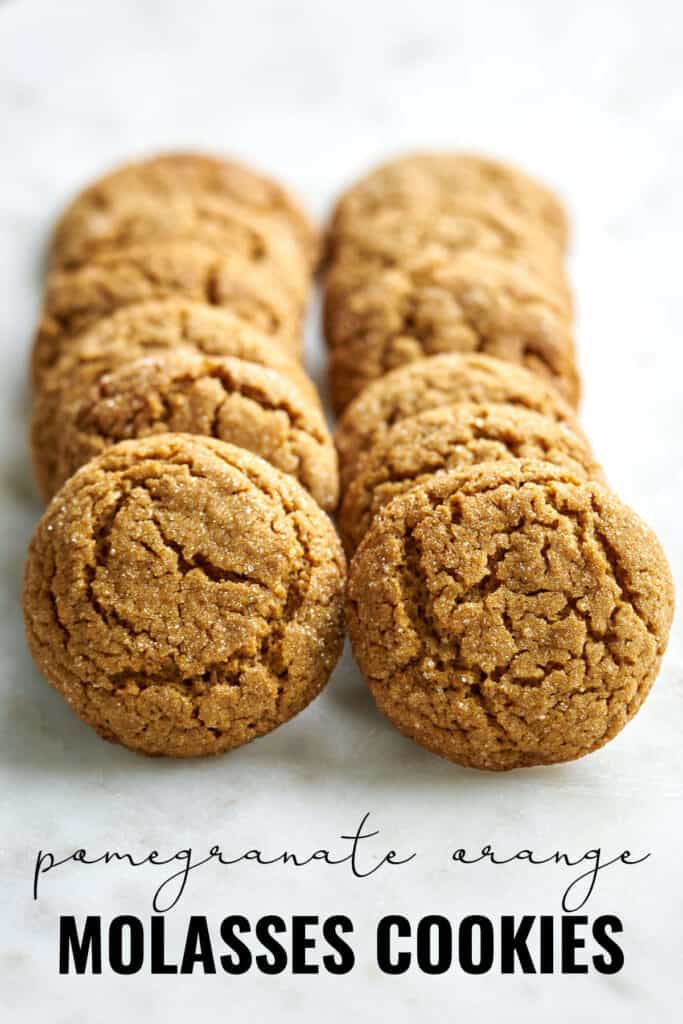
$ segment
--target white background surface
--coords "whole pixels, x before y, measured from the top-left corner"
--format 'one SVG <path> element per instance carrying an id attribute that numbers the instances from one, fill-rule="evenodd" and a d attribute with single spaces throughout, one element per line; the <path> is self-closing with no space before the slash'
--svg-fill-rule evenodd
<path id="1" fill-rule="evenodd" d="M 659 530 L 682 589 L 681 236 L 683 225 L 683 8 L 675 2 L 561 3 L 357 2 L 216 2 L 4 0 L 0 5 L 0 436 L 2 448 L 1 771 L 0 1001 L 3 1021 L 22 1022 L 199 1021 L 204 1014 L 236 1019 L 441 1021 L 468 1012 L 483 1020 L 666 1022 L 680 1018 L 683 901 L 680 886 L 682 677 L 681 627 L 676 624 L 663 672 L 645 709 L 614 743 L 580 763 L 499 776 L 459 770 L 400 738 L 376 713 L 349 658 L 314 706 L 275 734 L 220 760 L 189 763 L 147 761 L 104 743 L 78 722 L 34 670 L 24 647 L 18 596 L 24 549 L 39 512 L 27 466 L 25 362 L 40 293 L 43 246 L 51 220 L 72 191 L 113 162 L 158 147 L 196 145 L 228 150 L 269 168 L 293 186 L 316 214 L 323 214 L 334 193 L 374 160 L 411 145 L 469 147 L 508 157 L 557 186 L 571 207 L 576 231 L 571 268 L 578 301 L 580 356 L 585 379 L 584 423 L 614 487 Z M 148 914 L 157 877 L 151 869 L 65 868 L 45 878 L 38 903 L 31 901 L 32 864 L 39 847 L 64 855 L 75 848 L 174 851 L 189 844 L 201 854 L 214 842 L 237 854 L 248 847 L 313 849 L 354 828 L 367 810 L 382 833 L 372 851 L 416 849 L 420 856 L 406 867 L 359 882 L 344 869 L 216 868 L 198 871 L 167 925 L 176 944 L 189 913 L 230 914 L 348 913 L 356 925 L 357 966 L 346 977 L 230 976 L 61 978 L 56 971 L 58 914 Z M 417 970 L 392 980 L 373 967 L 373 927 L 380 914 L 555 913 L 568 876 L 554 868 L 453 868 L 447 858 L 453 847 L 480 848 L 486 841 L 509 853 L 520 848 L 653 852 L 645 865 L 607 870 L 585 912 L 620 914 L 624 923 L 625 970 L 610 977 L 421 975 Z M 313 324 L 310 365 L 319 370 L 322 352 Z"/>

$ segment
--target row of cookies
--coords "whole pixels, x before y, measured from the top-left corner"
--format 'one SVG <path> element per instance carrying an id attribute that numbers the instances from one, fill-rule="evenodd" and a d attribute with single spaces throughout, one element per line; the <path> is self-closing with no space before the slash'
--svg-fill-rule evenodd
<path id="1" fill-rule="evenodd" d="M 41 492 L 47 499 L 83 463 L 116 441 L 166 430 L 206 434 L 244 446 L 298 477 L 325 510 L 334 509 L 338 495 L 336 457 L 317 393 L 301 367 L 302 323 L 317 252 L 316 233 L 304 215 L 278 184 L 233 162 L 197 155 L 166 155 L 127 166 L 96 182 L 77 197 L 60 219 L 53 236 L 43 309 L 33 349 L 32 374 L 36 397 L 32 434 L 35 474 Z"/>
<path id="2" fill-rule="evenodd" d="M 327 512 L 337 506 L 338 462 L 316 390 L 301 365 L 303 314 L 317 256 L 317 234 L 296 204 L 277 183 L 230 161 L 188 154 L 164 156 L 126 166 L 87 188 L 64 213 L 53 236 L 44 304 L 31 359 L 35 399 L 31 432 L 35 473 L 42 495 L 52 499 L 32 538 L 25 572 L 24 611 L 29 647 L 46 678 L 97 733 L 143 753 L 185 756 L 225 752 L 271 730 L 306 706 L 325 684 L 342 648 L 345 559 Z"/>
<path id="3" fill-rule="evenodd" d="M 341 532 L 351 563 L 346 613 L 355 655 L 379 707 L 399 730 L 428 749 L 466 766 L 498 770 L 570 760 L 593 751 L 613 737 L 640 707 L 655 678 L 667 641 L 673 606 L 671 574 L 656 536 L 610 490 L 574 415 L 579 387 L 570 323 L 571 301 L 562 263 L 568 225 L 559 200 L 515 170 L 469 157 L 431 155 L 404 159 L 371 174 L 339 200 L 330 231 L 325 322 L 331 350 L 331 384 L 337 407 L 344 408 L 336 433 L 342 476 Z"/>

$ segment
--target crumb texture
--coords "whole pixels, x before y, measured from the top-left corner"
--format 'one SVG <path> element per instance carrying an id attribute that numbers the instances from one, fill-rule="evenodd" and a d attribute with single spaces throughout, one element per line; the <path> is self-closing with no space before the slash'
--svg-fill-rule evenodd
<path id="1" fill-rule="evenodd" d="M 573 335 L 566 312 L 536 275 L 517 264 L 473 252 L 454 260 L 448 259 L 426 267 L 407 264 L 370 275 L 363 283 L 355 282 L 346 288 L 343 271 L 330 270 L 325 294 L 325 329 L 331 347 L 330 378 L 337 410 L 342 410 L 366 385 L 391 370 L 421 358 L 446 352 L 482 353 L 523 366 L 554 385 L 572 406 L 577 404 L 580 390 Z"/>
<path id="2" fill-rule="evenodd" d="M 183 435 L 161 435 L 116 445 L 78 471 L 49 504 L 30 545 L 24 584 L 24 611 L 29 644 L 40 669 L 80 716 L 102 735 L 143 753 L 185 756 L 226 751 L 270 730 L 304 708 L 325 683 L 342 649 L 344 560 L 330 521 L 298 483 L 250 453 L 220 441 Z"/>
<path id="3" fill-rule="evenodd" d="M 60 427 L 45 460 L 36 449 L 36 469 L 46 497 L 51 496 L 79 467 L 118 441 L 169 432 L 199 434 L 227 441 L 263 457 L 275 467 L 296 477 L 322 507 L 331 511 L 336 505 L 338 494 L 337 457 L 320 408 L 308 402 L 306 396 L 278 372 L 241 359 L 203 355 L 177 350 L 128 362 L 84 391 L 80 384 L 62 393 L 57 414 Z"/>
<path id="4" fill-rule="evenodd" d="M 478 209 L 492 210 L 501 207 L 510 215 L 515 215 L 544 235 L 552 238 L 559 249 L 565 249 L 568 236 L 568 219 L 562 204 L 551 191 L 511 165 L 473 154 L 438 152 L 419 152 L 409 154 L 375 168 L 354 185 L 341 197 L 333 214 L 331 234 L 342 237 L 359 223 L 372 221 L 373 217 L 389 212 L 396 218 L 437 221 L 458 214 L 476 204 Z"/>
<path id="5" fill-rule="evenodd" d="M 320 409 L 319 398 L 312 383 L 299 363 L 259 330 L 245 323 L 231 313 L 195 302 L 175 298 L 127 307 L 96 322 L 69 345 L 51 369 L 40 376 L 40 386 L 35 396 L 31 422 L 31 448 L 34 473 L 40 492 L 47 496 L 51 495 L 62 472 L 57 465 L 61 443 L 58 427 L 61 407 L 67 395 L 83 395 L 106 375 L 116 373 L 137 359 L 184 353 L 223 357 L 236 357 L 274 370 L 289 380 L 307 400 L 309 407 Z"/>
<path id="6" fill-rule="evenodd" d="M 325 333 L 330 346 L 330 384 L 335 411 L 340 412 L 367 386 L 390 371 L 421 358 L 447 352 L 482 353 L 523 366 L 553 384 L 572 405 L 577 405 L 580 391 L 572 331 L 573 303 L 564 265 L 568 223 L 561 203 L 551 192 L 512 167 L 479 156 L 443 152 L 410 154 L 371 171 L 340 198 L 329 224 L 324 302 Z"/>
<path id="7" fill-rule="evenodd" d="M 105 251 L 149 241 L 167 241 L 185 237 L 240 251 L 254 260 L 263 259 L 275 243 L 282 250 L 279 255 L 290 260 L 290 276 L 299 270 L 305 275 L 317 252 L 316 233 L 309 220 L 291 196 L 275 181 L 238 162 L 197 153 L 168 153 L 121 167 L 96 181 L 77 196 L 59 220 L 53 236 L 51 258 L 54 265 L 70 267 L 81 265 Z"/>
<path id="8" fill-rule="evenodd" d="M 569 469 L 582 479 L 601 479 L 602 472 L 585 440 L 581 435 L 541 414 L 509 405 L 459 403 L 441 406 L 395 424 L 359 461 L 354 478 L 344 496 L 339 518 L 341 533 L 348 551 L 352 551 L 360 541 L 377 513 L 396 496 L 429 479 L 435 474 L 484 462 L 525 458 L 539 459 Z"/>
<path id="9" fill-rule="evenodd" d="M 266 334 L 297 358 L 301 356 L 301 329 L 304 302 L 288 294 L 269 270 L 252 265 L 237 253 L 224 255 L 198 241 L 143 244 L 107 253 L 74 270 L 57 269 L 48 274 L 43 308 L 33 347 L 32 370 L 34 382 L 40 383 L 45 373 L 84 330 L 120 309 L 141 303 L 169 299 L 184 299 L 228 310 L 245 323 Z"/>
<path id="10" fill-rule="evenodd" d="M 335 438 L 340 460 L 342 483 L 344 488 L 355 474 L 358 460 L 394 426 L 403 420 L 439 406 L 462 402 L 497 403 L 540 413 L 579 432 L 578 423 L 574 413 L 553 387 L 523 369 L 488 356 L 448 354 L 423 359 L 393 371 L 369 385 L 347 408 L 337 424 Z"/>
<path id="11" fill-rule="evenodd" d="M 508 463 L 490 463 L 445 474 L 394 499 L 375 519 L 354 557 L 350 574 L 348 616 L 354 651 L 380 708 L 401 731 L 434 752 L 467 766 L 498 770 L 570 760 L 593 751 L 615 736 L 640 707 L 654 681 L 668 637 L 673 609 L 672 577 L 657 539 L 638 517 L 598 483 L 582 481 L 573 472 L 532 460 L 514 460 Z"/>

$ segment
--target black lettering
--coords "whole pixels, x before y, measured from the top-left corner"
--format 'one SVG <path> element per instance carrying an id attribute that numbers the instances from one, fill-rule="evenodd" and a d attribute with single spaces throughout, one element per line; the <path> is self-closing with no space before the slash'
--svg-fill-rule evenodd
<path id="1" fill-rule="evenodd" d="M 619 918 L 613 915 L 604 915 L 597 918 L 593 925 L 593 935 L 595 939 L 608 955 L 606 957 L 600 954 L 593 957 L 593 963 L 596 970 L 603 974 L 614 974 L 621 970 L 624 964 L 624 954 L 621 948 L 611 937 L 609 933 L 623 933 L 623 925 Z"/>
<path id="2" fill-rule="evenodd" d="M 405 951 L 400 952 L 394 959 L 392 955 L 392 929 L 400 939 L 410 937 L 411 932 L 408 920 L 400 915 L 390 915 L 382 918 L 379 922 L 377 930 L 377 965 L 383 973 L 394 975 L 401 974 L 408 970 L 411 960 L 411 954 Z"/>
<path id="3" fill-rule="evenodd" d="M 221 966 L 226 973 L 237 975 L 244 974 L 251 967 L 252 955 L 247 945 L 235 935 L 235 931 L 242 933 L 248 933 L 250 929 L 249 921 L 244 917 L 237 914 L 223 919 L 220 928 L 221 939 L 237 957 L 228 954 L 220 957 Z"/>
<path id="4" fill-rule="evenodd" d="M 165 959 L 165 918 L 162 916 L 153 916 L 151 919 L 151 965 L 150 969 L 152 974 L 176 974 L 178 970 L 177 964 L 167 963 Z"/>
<path id="5" fill-rule="evenodd" d="M 536 917 L 529 915 L 524 915 L 515 930 L 515 917 L 506 915 L 501 918 L 501 970 L 503 974 L 514 974 L 516 959 L 518 959 L 523 974 L 530 974 L 537 973 L 527 943 L 528 938 Z"/>
<path id="6" fill-rule="evenodd" d="M 286 969 L 288 961 L 287 951 L 277 939 L 271 933 L 283 934 L 286 930 L 286 924 L 281 917 L 271 915 L 259 919 L 255 929 L 256 935 L 263 946 L 271 956 L 260 954 L 256 957 L 256 962 L 260 970 L 265 974 L 273 975 L 281 973 Z"/>
<path id="7" fill-rule="evenodd" d="M 561 958 L 563 974 L 584 974 L 588 972 L 588 965 L 577 963 L 576 956 L 576 950 L 585 947 L 585 939 L 577 936 L 576 932 L 577 928 L 585 926 L 589 919 L 585 916 L 563 916 L 561 920 L 561 931 L 562 943 Z"/>
<path id="8" fill-rule="evenodd" d="M 540 916 L 540 974 L 552 974 L 554 970 L 554 934 L 555 922 L 553 917 L 548 915 Z"/>
<path id="9" fill-rule="evenodd" d="M 307 935 L 307 927 L 318 924 L 318 916 L 303 916 L 295 915 L 292 919 L 292 974 L 318 974 L 318 965 L 307 962 L 306 951 L 315 947 L 315 940 Z"/>
<path id="10" fill-rule="evenodd" d="M 144 959 L 144 929 L 141 921 L 136 917 L 129 915 L 121 915 L 112 919 L 109 929 L 109 965 L 116 974 L 129 975 L 139 972 L 143 965 Z M 128 931 L 128 958 L 124 954 L 124 931 Z"/>
<path id="11" fill-rule="evenodd" d="M 355 962 L 355 955 L 350 945 L 340 937 L 340 933 L 348 934 L 353 932 L 353 926 L 351 921 L 348 917 L 341 915 L 336 915 L 325 920 L 323 924 L 323 937 L 337 955 L 327 953 L 323 957 L 323 964 L 328 972 L 335 975 L 346 974 L 353 969 Z"/>
<path id="12" fill-rule="evenodd" d="M 205 916 L 190 916 L 180 971 L 181 974 L 192 974 L 195 963 L 201 963 L 205 974 L 216 974 L 216 968 L 208 926 Z"/>
<path id="13" fill-rule="evenodd" d="M 459 962 L 462 969 L 468 974 L 482 974 L 488 972 L 492 967 L 494 956 L 494 939 L 493 926 L 490 920 L 484 916 L 472 915 L 462 919 L 459 929 L 458 948 Z M 477 928 L 480 936 L 479 947 L 479 959 L 475 962 L 473 947 L 473 932 Z"/>
<path id="14" fill-rule="evenodd" d="M 88 961 L 91 960 L 91 974 L 102 974 L 101 935 L 101 920 L 99 916 L 87 916 L 83 928 L 82 937 L 79 938 L 76 922 L 74 916 L 61 916 L 59 920 L 59 974 L 69 974 L 70 954 L 73 961 L 74 973 L 79 974 L 85 974 L 88 966 Z"/>
<path id="15" fill-rule="evenodd" d="M 451 925 L 448 919 L 439 915 L 425 916 L 419 923 L 416 935 L 417 962 L 423 972 L 429 974 L 442 974 L 450 968 L 452 961 L 452 934 Z M 438 937 L 437 958 L 433 957 L 432 949 L 434 931 Z"/>

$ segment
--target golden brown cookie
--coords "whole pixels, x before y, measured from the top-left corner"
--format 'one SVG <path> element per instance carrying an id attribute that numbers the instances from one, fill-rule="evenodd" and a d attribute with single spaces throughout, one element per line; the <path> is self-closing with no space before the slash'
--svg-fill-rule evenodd
<path id="1" fill-rule="evenodd" d="M 575 431 L 579 430 L 574 412 L 553 387 L 524 369 L 487 356 L 447 354 L 416 361 L 393 371 L 369 385 L 346 409 L 337 425 L 335 439 L 340 460 L 342 491 L 354 477 L 359 459 L 396 423 L 430 409 L 456 402 L 503 403 L 543 414 Z"/>
<path id="2" fill-rule="evenodd" d="M 580 390 L 573 335 L 564 311 L 536 277 L 522 267 L 480 254 L 472 253 L 419 270 L 394 268 L 369 276 L 365 284 L 347 291 L 337 289 L 333 271 L 328 278 L 324 315 L 326 335 L 331 346 L 330 378 L 333 404 L 339 412 L 367 385 L 391 370 L 425 356 L 448 352 L 479 352 L 521 365 L 553 384 L 572 405 L 577 405 Z"/>
<path id="3" fill-rule="evenodd" d="M 372 275 L 391 267 L 419 269 L 442 265 L 470 252 L 479 253 L 522 266 L 535 275 L 554 296 L 561 309 L 569 319 L 573 311 L 573 301 L 564 266 L 564 258 L 556 243 L 524 218 L 510 210 L 503 203 L 466 197 L 459 203 L 457 211 L 440 213 L 416 203 L 408 212 L 389 206 L 347 223 L 343 234 L 337 235 L 331 230 L 327 240 L 328 259 L 338 288 L 348 292 L 357 288 Z"/>
<path id="4" fill-rule="evenodd" d="M 258 257 L 276 234 L 284 241 L 287 234 L 296 243 L 299 253 L 291 252 L 295 266 L 303 257 L 307 267 L 312 267 L 317 257 L 318 244 L 316 231 L 300 207 L 278 183 L 237 162 L 200 153 L 168 153 L 123 166 L 96 181 L 77 196 L 61 217 L 54 233 L 51 250 L 52 264 L 63 267 L 80 266 L 107 251 L 141 243 L 188 239 L 201 240 L 223 249 L 234 249 Z"/>
<path id="5" fill-rule="evenodd" d="M 33 465 L 39 488 L 46 500 L 83 464 L 117 442 L 166 432 L 199 434 L 217 438 L 257 454 L 283 472 L 293 474 L 326 511 L 335 509 L 338 498 L 337 455 L 320 406 L 309 402 L 305 394 L 278 372 L 238 358 L 202 355 L 191 351 L 178 350 L 130 361 L 84 390 L 79 382 L 64 392 L 51 425 L 58 424 L 47 450 L 39 444 L 48 433 L 47 425 L 34 423 Z"/>
<path id="6" fill-rule="evenodd" d="M 582 480 L 568 470 L 530 459 L 480 465 L 442 475 L 394 499 L 374 520 L 351 563 L 347 612 L 354 651 L 379 707 L 400 731 L 439 755 L 468 766 L 496 770 L 567 761 L 592 752 L 614 737 L 641 706 L 656 676 L 667 641 L 673 610 L 673 590 L 669 567 L 654 532 L 602 485 Z"/>
<path id="7" fill-rule="evenodd" d="M 168 434 L 118 444 L 80 469 L 51 501 L 30 543 L 24 583 L 24 614 L 29 645 L 39 668 L 80 717 L 104 737 L 144 753 L 180 757 L 225 752 L 275 728 L 305 707 L 323 688 L 340 654 L 343 636 L 344 558 L 329 519 L 300 485 L 253 454 L 214 439 Z"/>
<path id="8" fill-rule="evenodd" d="M 41 378 L 79 334 L 98 320 L 120 309 L 140 302 L 175 298 L 198 301 L 226 309 L 275 340 L 292 355 L 300 357 L 302 349 L 301 331 L 303 307 L 282 290 L 272 275 L 248 264 L 238 257 L 219 257 L 213 249 L 200 243 L 180 242 L 136 247 L 108 254 L 74 271 L 53 271 L 47 278 L 44 305 L 33 348 L 32 373 L 34 383 L 40 384 Z"/>
<path id="9" fill-rule="evenodd" d="M 501 206 L 520 217 L 532 227 L 553 239 L 560 248 L 566 248 L 568 233 L 567 215 L 559 199 L 547 188 L 510 165 L 488 158 L 471 154 L 446 152 L 419 152 L 406 155 L 375 168 L 350 188 L 338 201 L 331 222 L 331 233 L 338 238 L 352 231 L 358 223 L 369 220 L 379 211 L 391 211 L 398 217 L 436 220 L 459 212 L 463 203 L 474 201 L 490 207 Z"/>
<path id="10" fill-rule="evenodd" d="M 539 459 L 571 470 L 578 478 L 603 480 L 603 473 L 582 435 L 542 414 L 506 404 L 459 403 L 439 407 L 401 421 L 386 431 L 382 438 L 358 462 L 355 475 L 346 492 L 339 512 L 339 527 L 347 552 L 353 551 L 367 531 L 375 515 L 395 497 L 426 481 L 433 474 L 484 462 L 524 458 Z"/>
<path id="11" fill-rule="evenodd" d="M 182 299 L 169 299 L 126 307 L 96 322 L 75 339 L 55 365 L 43 375 L 34 403 L 31 428 L 32 450 L 41 453 L 40 488 L 49 486 L 56 473 L 56 442 L 55 433 L 62 397 L 71 390 L 84 392 L 106 374 L 114 373 L 132 360 L 182 350 L 220 356 L 233 356 L 277 371 L 293 383 L 312 407 L 320 408 L 318 393 L 300 364 L 269 338 L 225 310 Z"/>
<path id="12" fill-rule="evenodd" d="M 307 391 L 309 397 L 318 402 L 318 392 L 298 361 L 268 335 L 227 310 L 180 297 L 132 304 L 96 321 L 91 326 L 83 330 L 54 365 L 41 378 L 41 391 L 46 390 L 56 379 L 62 387 L 82 372 L 92 380 L 91 364 L 97 363 L 96 373 L 111 372 L 125 360 L 184 346 L 206 354 L 235 356 L 279 371 Z"/>

